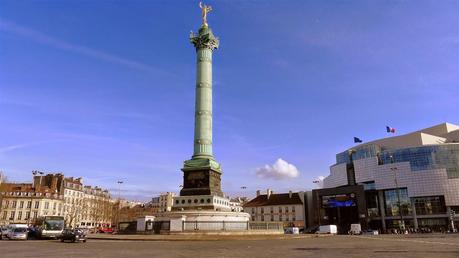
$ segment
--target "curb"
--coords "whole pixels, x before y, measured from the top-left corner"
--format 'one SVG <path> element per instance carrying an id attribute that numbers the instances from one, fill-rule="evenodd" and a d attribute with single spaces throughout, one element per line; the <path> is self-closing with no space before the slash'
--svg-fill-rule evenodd
<path id="1" fill-rule="evenodd" d="M 195 235 L 191 235 L 187 237 L 168 237 L 171 235 L 164 235 L 165 237 L 150 238 L 140 237 L 100 237 L 88 236 L 87 239 L 92 240 L 99 240 L 122 241 L 229 241 L 227 240 L 236 241 L 240 241 L 251 240 L 255 241 L 266 240 L 278 240 L 301 239 L 312 239 L 322 237 L 329 237 L 332 235 L 275 235 L 271 236 L 263 235 L 248 235 L 244 236 L 238 235 L 233 236 L 227 235 L 220 236 L 210 235 L 199 236 Z M 138 235 L 129 235 L 132 236 L 140 236 Z"/>

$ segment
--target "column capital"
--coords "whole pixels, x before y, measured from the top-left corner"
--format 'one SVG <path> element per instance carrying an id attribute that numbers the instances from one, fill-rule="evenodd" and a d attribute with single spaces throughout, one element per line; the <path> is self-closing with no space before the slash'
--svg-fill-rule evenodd
<path id="1" fill-rule="evenodd" d="M 190 38 L 190 42 L 195 46 L 196 50 L 204 48 L 210 49 L 212 51 L 220 46 L 219 45 L 219 39 L 213 35 L 211 28 L 207 26 L 204 26 L 199 29 L 199 33 L 197 35 L 193 32 L 191 32 L 189 38 Z"/>

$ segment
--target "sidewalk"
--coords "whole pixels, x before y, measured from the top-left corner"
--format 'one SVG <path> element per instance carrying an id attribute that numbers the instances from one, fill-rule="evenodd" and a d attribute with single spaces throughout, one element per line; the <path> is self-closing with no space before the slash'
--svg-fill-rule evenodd
<path id="1" fill-rule="evenodd" d="M 91 240 L 113 240 L 136 241 L 211 241 L 234 240 L 260 240 L 279 239 L 277 240 L 286 239 L 311 238 L 322 237 L 326 237 L 330 235 L 316 235 L 304 234 L 294 235 L 290 234 L 270 235 L 217 235 L 195 234 L 185 234 L 163 235 L 156 234 L 142 235 L 122 235 L 100 234 L 90 234 L 86 237 Z"/>

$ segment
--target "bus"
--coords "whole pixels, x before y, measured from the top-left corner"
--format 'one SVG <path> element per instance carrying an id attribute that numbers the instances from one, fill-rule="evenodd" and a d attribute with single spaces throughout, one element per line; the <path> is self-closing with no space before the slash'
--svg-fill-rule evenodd
<path id="1" fill-rule="evenodd" d="M 35 222 L 35 227 L 37 230 L 37 234 L 38 238 L 56 238 L 60 237 L 64 229 L 64 217 L 62 216 L 44 216 L 37 218 Z"/>

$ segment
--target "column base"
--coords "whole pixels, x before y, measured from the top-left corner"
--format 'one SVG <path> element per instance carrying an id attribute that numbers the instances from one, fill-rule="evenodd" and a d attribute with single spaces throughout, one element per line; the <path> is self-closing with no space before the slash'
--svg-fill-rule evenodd
<path id="1" fill-rule="evenodd" d="M 193 158 L 193 159 L 185 161 L 182 170 L 184 174 L 183 179 L 183 187 L 180 192 L 180 196 L 205 195 L 210 195 L 223 196 L 223 192 L 221 190 L 221 169 L 220 164 L 216 162 L 213 158 Z"/>

